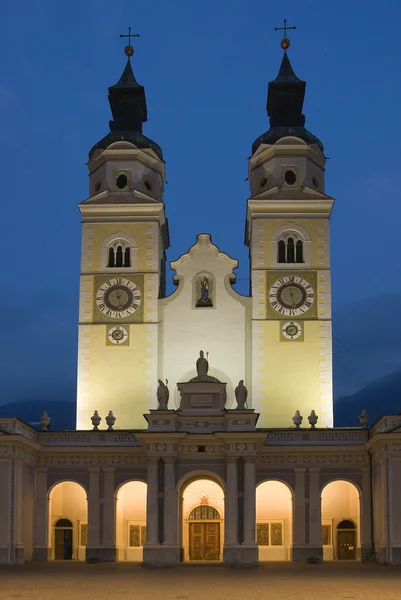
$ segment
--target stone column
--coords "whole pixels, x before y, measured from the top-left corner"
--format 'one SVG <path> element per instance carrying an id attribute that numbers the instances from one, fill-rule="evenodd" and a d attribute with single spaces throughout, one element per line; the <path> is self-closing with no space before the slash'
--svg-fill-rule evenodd
<path id="1" fill-rule="evenodd" d="M 112 467 L 104 467 L 103 469 L 104 475 L 104 486 L 103 509 L 103 517 L 102 524 L 103 528 L 102 547 L 102 560 L 110 562 L 116 562 L 116 507 L 115 492 L 114 477 L 115 469 Z"/>
<path id="2" fill-rule="evenodd" d="M 101 559 L 100 538 L 100 520 L 99 477 L 100 468 L 94 467 L 88 468 L 89 480 L 89 486 L 87 498 L 88 520 L 88 535 L 86 551 L 86 559 L 91 558 Z"/>
<path id="3" fill-rule="evenodd" d="M 35 493 L 34 512 L 35 516 L 34 523 L 34 561 L 47 561 L 51 560 L 51 547 L 49 543 L 49 501 L 47 481 L 47 468 L 37 468 L 35 475 Z"/>
<path id="4" fill-rule="evenodd" d="M 309 503 L 309 556 L 315 556 L 323 559 L 323 554 L 321 532 L 321 525 L 322 521 L 321 514 L 321 502 L 320 479 L 320 468 L 310 468 L 308 469 L 310 476 Z"/>
<path id="5" fill-rule="evenodd" d="M 306 550 L 305 513 L 305 474 L 306 468 L 298 467 L 294 468 L 295 476 L 295 494 L 293 500 L 293 509 L 292 513 L 293 525 L 293 531 L 292 542 L 293 546 L 292 553 L 292 561 L 305 560 L 306 556 L 305 554 Z"/>
<path id="6" fill-rule="evenodd" d="M 146 516 L 146 528 L 147 526 L 146 541 L 143 550 L 143 566 L 159 566 L 163 564 L 162 556 L 160 550 L 162 547 L 159 543 L 158 528 L 159 524 L 158 507 L 159 494 L 158 483 L 158 468 L 159 458 L 151 456 L 147 458 L 147 493 Z"/>
<path id="7" fill-rule="evenodd" d="M 243 563 L 249 565 L 258 565 L 258 547 L 256 541 L 256 478 L 255 467 L 256 457 L 244 457 L 244 494 L 243 517 L 243 531 L 242 556 Z"/>
<path id="8" fill-rule="evenodd" d="M 360 544 L 361 556 L 367 552 L 371 551 L 373 540 L 371 539 L 372 531 L 372 525 L 371 518 L 372 520 L 371 505 L 371 476 L 369 467 L 364 467 L 362 470 L 362 492 L 360 500 L 360 521 L 359 525 L 360 529 Z"/>
<path id="9" fill-rule="evenodd" d="M 163 543 L 164 551 L 164 561 L 169 564 L 175 564 L 179 562 L 178 524 L 178 500 L 176 488 L 176 466 L 174 457 L 167 457 L 163 459 L 165 464 L 164 475 L 164 539 Z"/>
<path id="10" fill-rule="evenodd" d="M 238 563 L 240 559 L 238 548 L 239 547 L 238 540 L 238 474 L 237 467 L 238 457 L 227 457 L 227 471 L 225 497 L 224 535 L 224 541 L 223 560 L 225 565 L 234 565 Z"/>

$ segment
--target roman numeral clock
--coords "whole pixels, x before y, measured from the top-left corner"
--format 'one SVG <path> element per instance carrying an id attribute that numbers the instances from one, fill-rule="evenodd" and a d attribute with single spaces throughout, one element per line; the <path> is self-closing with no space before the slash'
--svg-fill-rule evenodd
<path id="1" fill-rule="evenodd" d="M 143 322 L 143 277 L 137 276 L 133 278 L 115 276 L 110 278 L 104 277 L 95 278 L 94 309 L 94 320 L 98 323 L 107 323 L 106 340 L 106 345 L 129 345 L 129 323 Z"/>
<path id="2" fill-rule="evenodd" d="M 268 292 L 267 315 L 269 319 L 280 319 L 280 339 L 283 341 L 290 341 L 294 340 L 303 341 L 303 336 L 304 330 L 302 320 L 317 319 L 316 284 L 316 272 L 310 271 L 305 272 L 297 271 L 292 273 L 287 271 L 283 273 L 271 272 L 268 275 Z"/>

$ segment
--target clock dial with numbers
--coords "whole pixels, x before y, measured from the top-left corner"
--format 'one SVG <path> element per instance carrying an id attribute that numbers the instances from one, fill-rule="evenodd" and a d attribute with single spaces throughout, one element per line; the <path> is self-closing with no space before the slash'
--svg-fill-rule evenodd
<path id="1" fill-rule="evenodd" d="M 290 340 L 295 340 L 299 338 L 302 334 L 302 329 L 301 324 L 293 321 L 289 321 L 284 324 L 281 328 L 282 335 L 287 339 Z"/>
<path id="2" fill-rule="evenodd" d="M 106 316 L 113 319 L 121 319 L 129 317 L 134 314 L 139 307 L 141 302 L 141 294 L 137 285 L 130 280 L 125 278 L 118 277 L 109 279 L 98 288 L 96 296 L 96 303 L 99 310 Z"/>
<path id="3" fill-rule="evenodd" d="M 284 316 L 296 316 L 304 314 L 310 309 L 315 300 L 315 296 L 313 288 L 309 282 L 302 277 L 294 275 L 288 275 L 280 278 L 272 285 L 269 291 L 269 300 L 272 307 L 279 313 Z"/>
<path id="4" fill-rule="evenodd" d="M 116 345 L 123 344 L 127 341 L 128 337 L 128 333 L 126 329 L 120 326 L 113 326 L 108 332 L 108 338 L 111 343 Z"/>

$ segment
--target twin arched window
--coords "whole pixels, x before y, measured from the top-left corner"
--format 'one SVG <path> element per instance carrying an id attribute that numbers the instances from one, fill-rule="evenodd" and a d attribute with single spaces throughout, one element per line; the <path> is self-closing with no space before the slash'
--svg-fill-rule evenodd
<path id="1" fill-rule="evenodd" d="M 304 263 L 303 248 L 303 241 L 295 234 L 289 234 L 282 236 L 278 243 L 278 263 Z"/>
<path id="2" fill-rule="evenodd" d="M 131 250 L 129 246 L 125 240 L 118 239 L 109 244 L 108 249 L 108 262 L 107 266 L 110 268 L 119 267 L 131 267 Z"/>

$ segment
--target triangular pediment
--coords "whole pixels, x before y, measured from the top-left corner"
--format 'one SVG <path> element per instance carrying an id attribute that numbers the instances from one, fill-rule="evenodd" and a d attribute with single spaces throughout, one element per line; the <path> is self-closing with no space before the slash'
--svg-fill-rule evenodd
<path id="1" fill-rule="evenodd" d="M 85 200 L 79 204 L 79 206 L 86 205 L 109 205 L 118 204 L 122 205 L 129 204 L 162 204 L 162 202 L 136 189 L 132 189 L 129 193 L 123 193 L 113 192 L 110 190 L 103 191 Z"/>
<path id="2" fill-rule="evenodd" d="M 331 197 L 318 191 L 306 186 L 301 186 L 297 188 L 289 188 L 285 186 L 277 185 L 252 197 L 252 200 L 271 200 L 275 199 L 292 200 L 326 200 L 331 199 Z"/>

